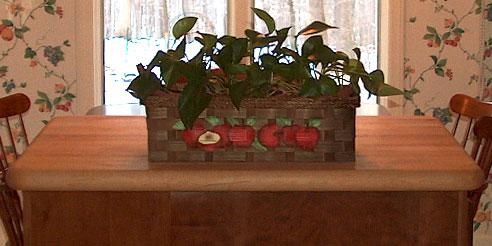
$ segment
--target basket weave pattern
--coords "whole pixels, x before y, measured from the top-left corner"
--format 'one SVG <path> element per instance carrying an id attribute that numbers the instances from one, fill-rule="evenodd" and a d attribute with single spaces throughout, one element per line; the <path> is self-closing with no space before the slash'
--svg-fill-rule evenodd
<path id="1" fill-rule="evenodd" d="M 190 148 L 183 140 L 181 136 L 182 131 L 175 130 L 171 127 L 180 119 L 177 107 L 178 97 L 174 95 L 164 96 L 149 96 L 145 101 L 147 117 L 149 161 L 158 162 L 339 162 L 355 160 L 355 109 L 359 104 L 359 97 L 339 98 L 324 98 L 316 101 L 306 98 L 283 96 L 255 99 L 246 99 L 242 101 L 240 110 L 236 109 L 228 97 L 214 97 L 208 108 L 199 116 L 197 122 L 202 124 L 208 129 L 213 128 L 204 120 L 208 116 L 216 116 L 220 118 L 235 118 L 241 120 L 256 116 L 257 122 L 253 127 L 257 133 L 261 127 L 270 123 L 275 123 L 277 118 L 282 117 L 292 119 L 294 124 L 304 126 L 311 119 L 324 119 L 318 128 L 320 135 L 319 142 L 313 150 L 303 150 L 297 147 L 290 147 L 282 143 L 278 147 L 270 148 L 266 151 L 257 149 L 251 146 L 247 148 L 231 147 L 209 151 L 198 148 Z"/>

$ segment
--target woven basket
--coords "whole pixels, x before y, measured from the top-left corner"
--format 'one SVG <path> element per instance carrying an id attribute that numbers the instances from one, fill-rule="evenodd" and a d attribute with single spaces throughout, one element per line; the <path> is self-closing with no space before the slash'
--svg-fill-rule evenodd
<path id="1" fill-rule="evenodd" d="M 264 126 L 271 123 L 275 123 L 277 118 L 282 117 L 292 119 L 294 124 L 303 126 L 311 119 L 322 119 L 322 124 L 318 127 L 319 133 L 319 141 L 313 149 L 306 150 L 298 147 L 290 147 L 283 143 L 276 147 L 265 150 L 256 149 L 252 146 L 244 148 L 232 146 L 225 148 L 219 148 L 212 151 L 196 148 L 192 148 L 185 143 L 182 137 L 182 131 L 174 130 L 172 126 L 180 119 L 177 107 L 179 95 L 171 94 L 167 95 L 149 96 L 144 103 L 146 107 L 147 117 L 148 139 L 149 161 L 158 162 L 342 162 L 355 160 L 355 108 L 360 105 L 358 96 L 345 98 L 329 97 L 316 100 L 305 98 L 282 95 L 268 98 L 246 99 L 242 101 L 240 111 L 234 107 L 229 97 L 223 96 L 214 97 L 208 107 L 199 117 L 197 121 L 209 129 L 213 128 L 204 120 L 207 116 L 216 116 L 220 118 L 229 118 L 244 119 L 254 117 L 258 120 L 253 127 L 257 133 Z"/>

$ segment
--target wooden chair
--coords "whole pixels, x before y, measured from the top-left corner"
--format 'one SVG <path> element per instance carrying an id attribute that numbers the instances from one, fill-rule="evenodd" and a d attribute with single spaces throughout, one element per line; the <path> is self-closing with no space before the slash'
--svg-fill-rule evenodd
<path id="1" fill-rule="evenodd" d="M 477 138 L 473 146 L 471 154 L 472 158 L 474 158 L 482 170 L 485 177 L 488 177 L 490 170 L 492 162 L 492 117 L 486 116 L 488 117 L 481 117 L 475 124 L 473 130 L 474 133 Z M 478 189 L 470 192 L 469 193 L 468 197 L 471 203 L 471 211 L 470 211 L 472 218 L 476 214 L 481 194 L 487 188 L 489 179 Z"/>
<path id="2" fill-rule="evenodd" d="M 23 245 L 22 226 L 22 212 L 20 198 L 17 191 L 8 187 L 5 181 L 5 175 L 9 167 L 9 163 L 2 139 L 0 138 L 0 147 L 2 152 L 0 170 L 0 188 L 1 192 L 0 201 L 0 215 L 9 240 L 8 245 L 13 246 Z M 0 98 L 0 118 L 4 118 L 8 131 L 8 135 L 14 151 L 14 160 L 18 158 L 19 153 L 16 148 L 15 141 L 10 122 L 8 117 L 18 116 L 21 129 L 21 136 L 23 137 L 26 144 L 29 144 L 22 116 L 23 113 L 27 112 L 30 107 L 30 100 L 26 95 L 17 93 L 6 97 Z"/>
<path id="3" fill-rule="evenodd" d="M 461 116 L 464 116 L 470 119 L 466 129 L 464 137 L 461 144 L 465 149 L 467 142 L 468 138 L 472 125 L 473 121 L 476 120 L 482 116 L 492 116 L 492 104 L 483 102 L 479 100 L 469 96 L 462 94 L 455 94 L 451 99 L 449 104 L 452 111 L 458 114 L 452 130 L 453 137 L 455 136 Z"/>

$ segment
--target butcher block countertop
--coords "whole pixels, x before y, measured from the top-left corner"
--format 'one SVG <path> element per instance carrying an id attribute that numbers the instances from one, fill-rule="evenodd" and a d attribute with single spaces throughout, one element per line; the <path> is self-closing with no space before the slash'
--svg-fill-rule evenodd
<path id="1" fill-rule="evenodd" d="M 30 146 L 7 172 L 7 183 L 15 189 L 29 191 L 463 191 L 478 188 L 482 183 L 484 178 L 482 172 L 437 119 L 429 117 L 403 116 L 357 116 L 356 121 L 356 161 L 347 163 L 155 163 L 147 162 L 147 138 L 145 116 L 65 116 L 52 119 Z"/>

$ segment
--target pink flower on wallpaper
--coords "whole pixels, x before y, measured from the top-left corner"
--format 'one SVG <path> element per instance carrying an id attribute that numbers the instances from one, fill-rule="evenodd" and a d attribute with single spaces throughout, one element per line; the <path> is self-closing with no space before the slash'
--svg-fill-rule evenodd
<path id="1" fill-rule="evenodd" d="M 446 28 L 450 28 L 455 22 L 454 20 L 450 18 L 446 18 L 444 21 L 444 27 Z"/>
<path id="2" fill-rule="evenodd" d="M 45 105 L 47 104 L 39 104 L 39 106 L 38 111 L 41 112 L 51 112 L 51 110 L 49 109 L 50 108 Z"/>
<path id="3" fill-rule="evenodd" d="M 475 218 L 474 220 L 480 223 L 487 221 L 491 221 L 491 210 L 486 211 L 486 212 L 482 210 L 483 211 L 478 211 L 475 216 Z"/>
<path id="4" fill-rule="evenodd" d="M 23 4 L 19 3 L 11 2 L 8 6 L 9 11 L 10 13 L 15 15 L 16 14 L 19 12 L 21 12 L 25 10 L 25 8 L 21 5 Z"/>
<path id="5" fill-rule="evenodd" d="M 36 61 L 32 60 L 31 62 L 30 60 L 29 67 L 36 67 L 38 63 Z"/>
<path id="6" fill-rule="evenodd" d="M 59 92 L 57 91 L 61 91 L 67 86 L 64 84 L 58 83 L 56 84 L 55 85 L 55 91 Z"/>
<path id="7" fill-rule="evenodd" d="M 453 73 L 452 69 L 447 69 L 446 74 L 445 72 L 446 75 L 449 79 L 450 80 L 454 79 L 453 78 Z"/>
<path id="8" fill-rule="evenodd" d="M 56 9 L 55 13 L 60 16 L 58 17 L 61 18 L 63 17 L 63 11 L 62 7 L 58 6 Z"/>

